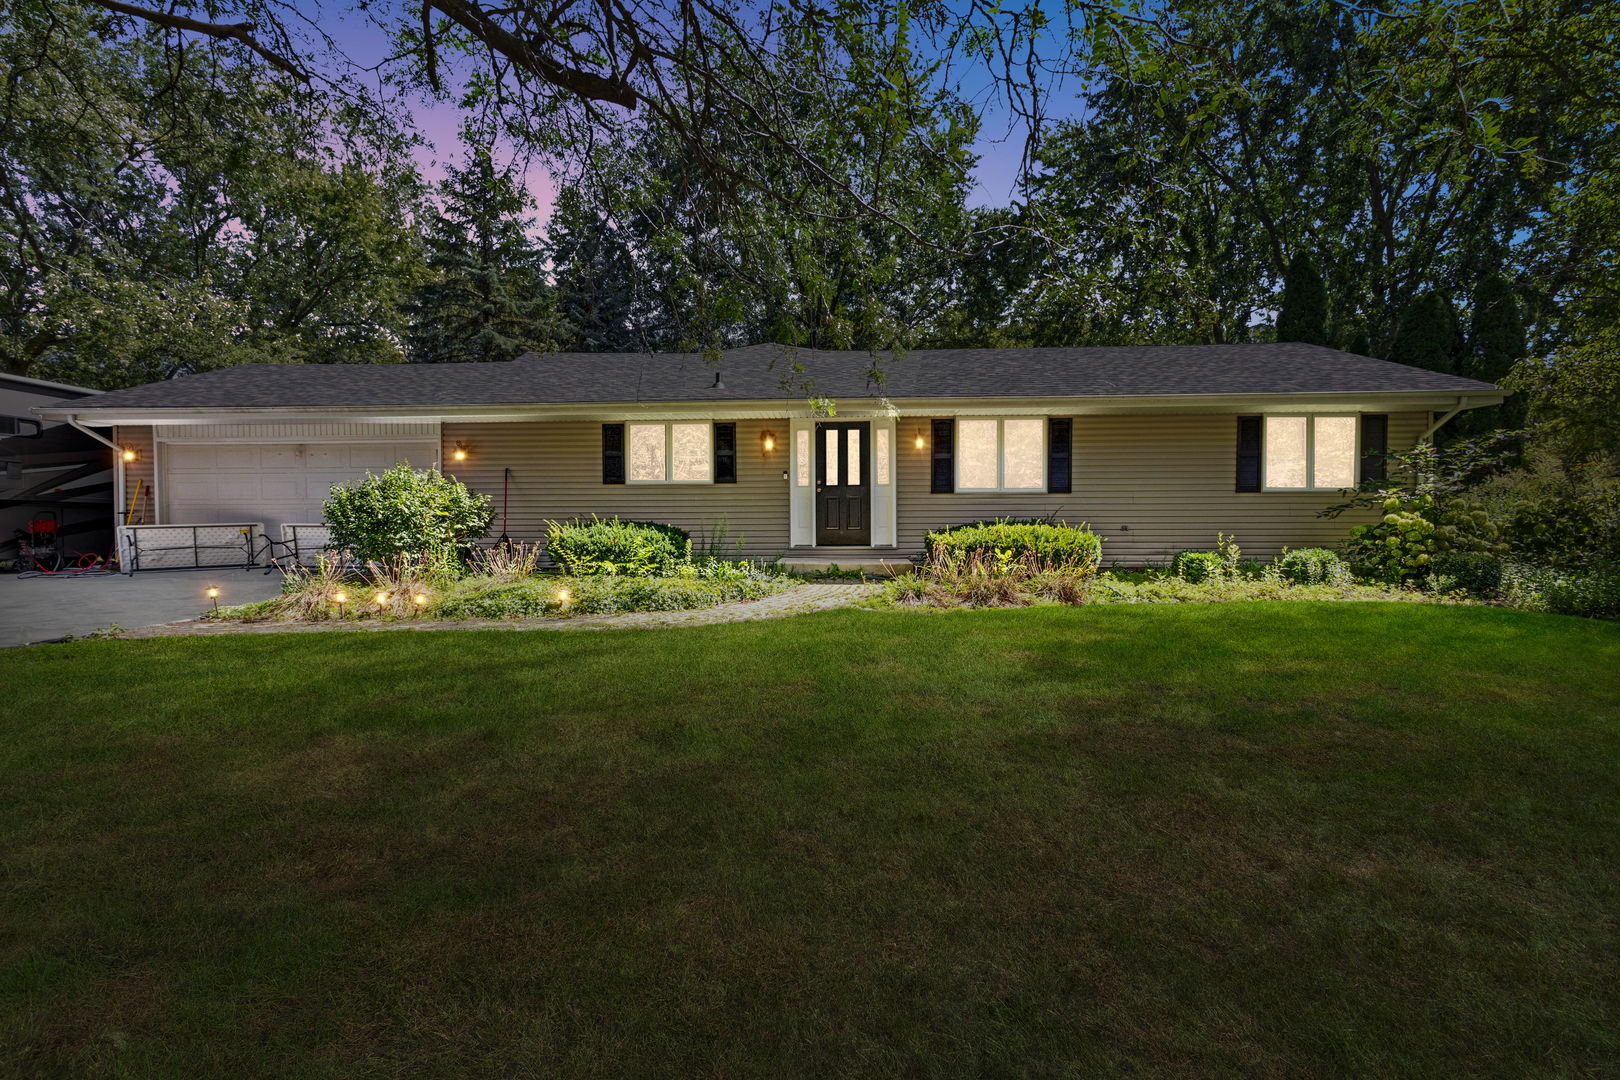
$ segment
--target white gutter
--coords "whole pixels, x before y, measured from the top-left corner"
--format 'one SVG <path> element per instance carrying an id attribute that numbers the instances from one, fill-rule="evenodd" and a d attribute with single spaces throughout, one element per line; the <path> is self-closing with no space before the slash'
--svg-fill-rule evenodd
<path id="1" fill-rule="evenodd" d="M 105 437 L 79 423 L 76 415 L 70 414 L 63 418 L 68 425 L 112 449 L 116 453 L 122 451 L 118 445 Z"/>

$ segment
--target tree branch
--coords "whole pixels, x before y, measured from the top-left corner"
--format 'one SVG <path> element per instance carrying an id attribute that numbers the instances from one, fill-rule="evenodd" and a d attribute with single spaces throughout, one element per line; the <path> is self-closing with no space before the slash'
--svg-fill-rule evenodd
<path id="1" fill-rule="evenodd" d="M 198 33 L 224 40 L 235 40 L 249 48 L 274 67 L 304 82 L 309 82 L 309 75 L 293 61 L 275 52 L 259 42 L 253 35 L 257 27 L 252 23 L 224 24 L 204 22 L 181 15 L 141 7 L 114 0 L 93 0 L 100 6 L 120 14 L 149 21 L 173 29 Z"/>

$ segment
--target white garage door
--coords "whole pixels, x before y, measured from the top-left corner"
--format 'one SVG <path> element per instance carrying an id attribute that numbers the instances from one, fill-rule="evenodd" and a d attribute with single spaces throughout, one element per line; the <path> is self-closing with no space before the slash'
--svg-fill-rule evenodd
<path id="1" fill-rule="evenodd" d="M 165 523 L 263 521 L 270 536 L 277 537 L 281 523 L 321 521 L 321 506 L 332 485 L 361 478 L 368 472 L 379 473 L 402 461 L 419 468 L 434 466 L 439 453 L 436 442 L 396 442 L 223 445 L 170 443 L 163 446 L 164 468 L 163 500 L 167 509 Z"/>

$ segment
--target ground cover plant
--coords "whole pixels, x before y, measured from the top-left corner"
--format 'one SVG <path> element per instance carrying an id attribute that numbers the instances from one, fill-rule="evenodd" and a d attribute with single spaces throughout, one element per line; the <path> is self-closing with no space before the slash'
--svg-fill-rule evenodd
<path id="1" fill-rule="evenodd" d="M 1019 611 L 835 612 L 792 620 L 623 635 L 525 635 L 499 631 L 345 636 L 340 650 L 323 634 L 79 643 L 0 652 L 7 707 L 0 715 L 0 1072 L 28 1077 L 773 1076 L 1019 1075 L 1074 1076 L 1548 1077 L 1602 1075 L 1620 1055 L 1620 994 L 1612 977 L 1620 835 L 1612 782 L 1620 763 L 1620 626 L 1481 606 L 1277 604 L 1050 607 Z"/>

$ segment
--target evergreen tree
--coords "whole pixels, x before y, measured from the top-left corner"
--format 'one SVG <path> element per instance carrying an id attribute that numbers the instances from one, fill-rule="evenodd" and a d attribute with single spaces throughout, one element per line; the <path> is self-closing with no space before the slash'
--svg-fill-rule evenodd
<path id="1" fill-rule="evenodd" d="M 474 147 L 465 166 L 452 169 L 440 188 L 441 207 L 427 230 L 428 262 L 434 278 L 416 290 L 411 306 L 412 324 L 407 338 L 413 362 L 437 363 L 511 360 L 525 352 L 555 348 L 558 335 L 555 301 L 544 274 L 542 255 L 530 237 L 532 197 L 510 174 L 497 170 L 488 148 Z"/>
<path id="2" fill-rule="evenodd" d="M 1455 313 L 1449 301 L 1440 293 L 1431 291 L 1416 295 L 1406 306 L 1389 349 L 1388 360 L 1443 373 L 1450 373 L 1455 370 L 1458 336 L 1458 325 Z"/>
<path id="3" fill-rule="evenodd" d="M 554 270 L 558 318 L 566 328 L 564 351 L 599 352 L 634 351 L 652 347 L 658 343 L 645 337 L 635 319 L 636 307 L 633 293 L 641 275 L 625 237 L 610 219 L 593 207 L 579 188 L 566 187 L 558 191 L 547 227 L 545 249 Z"/>
<path id="4" fill-rule="evenodd" d="M 1525 329 L 1519 305 L 1509 282 L 1499 274 L 1483 279 L 1474 292 L 1467 344 L 1461 374 L 1487 382 L 1500 383 L 1517 362 L 1528 353 Z M 1459 431 L 1470 436 L 1499 428 L 1517 428 L 1523 426 L 1526 416 L 1525 396 L 1521 393 L 1509 397 L 1501 406 L 1470 410 L 1457 418 Z"/>
<path id="5" fill-rule="evenodd" d="M 1319 345 L 1327 345 L 1327 297 L 1322 278 L 1310 256 L 1304 252 L 1294 255 L 1286 271 L 1282 299 L 1276 323 L 1276 337 L 1279 342 L 1295 342 Z"/>
<path id="6" fill-rule="evenodd" d="M 1509 281 L 1498 275 L 1484 279 L 1474 293 L 1469 332 L 1468 348 L 1463 373 L 1469 377 L 1489 382 L 1499 382 L 1517 362 L 1527 354 L 1526 334 L 1519 306 Z"/>

